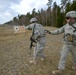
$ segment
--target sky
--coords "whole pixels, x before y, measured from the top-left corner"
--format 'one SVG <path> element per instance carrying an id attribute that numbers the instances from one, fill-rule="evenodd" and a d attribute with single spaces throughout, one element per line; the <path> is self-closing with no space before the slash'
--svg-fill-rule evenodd
<path id="1" fill-rule="evenodd" d="M 26 0 L 28 1 L 24 0 L 0 0 L 0 24 L 2 24 L 11 20 L 15 17 L 19 15 L 18 14 L 22 15 L 22 14 L 26 15 L 29 11 L 31 14 L 31 12 L 35 7 L 36 11 L 37 11 L 41 9 L 42 8 L 46 10 L 47 9 L 47 5 L 46 5 L 48 2 L 48 0 Z M 54 3 L 56 1 L 58 5 L 60 4 L 60 0 L 53 0 Z"/>

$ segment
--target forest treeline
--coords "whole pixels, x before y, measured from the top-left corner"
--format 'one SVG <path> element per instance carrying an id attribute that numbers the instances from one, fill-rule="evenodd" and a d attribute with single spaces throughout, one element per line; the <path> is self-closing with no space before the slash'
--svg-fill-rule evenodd
<path id="1" fill-rule="evenodd" d="M 32 17 L 36 17 L 38 20 L 38 22 L 45 26 L 47 26 L 60 27 L 64 25 L 66 21 L 65 20 L 65 16 L 68 11 L 75 10 L 76 12 L 76 0 L 71 0 L 73 1 L 69 0 L 61 0 L 61 4 L 59 5 L 58 6 L 56 2 L 53 2 L 53 0 L 48 0 L 48 3 L 46 4 L 48 8 L 45 10 L 43 10 L 43 8 L 40 10 L 38 10 L 37 13 L 35 8 L 33 8 L 31 15 L 29 11 L 26 15 L 21 15 L 17 14 L 19 15 L 15 17 L 10 21 L 5 23 L 5 24 L 14 25 L 28 25 L 30 20 Z"/>

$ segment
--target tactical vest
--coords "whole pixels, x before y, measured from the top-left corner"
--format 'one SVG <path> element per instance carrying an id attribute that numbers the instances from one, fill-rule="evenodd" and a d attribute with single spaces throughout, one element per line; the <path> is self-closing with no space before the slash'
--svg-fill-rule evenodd
<path id="1" fill-rule="evenodd" d="M 42 25 L 41 24 L 37 24 L 39 25 L 35 25 L 37 26 L 36 29 L 38 31 L 39 37 L 45 37 L 45 31 Z"/>
<path id="2" fill-rule="evenodd" d="M 72 35 L 68 33 L 66 34 L 64 34 L 64 41 L 69 42 L 74 42 L 76 40 L 76 36 L 74 35 Z"/>
<path id="3" fill-rule="evenodd" d="M 65 42 L 68 42 L 73 44 L 76 45 L 76 27 L 71 25 L 70 27 L 68 24 L 66 28 L 65 26 L 65 30 L 64 37 L 63 37 Z M 69 29 L 72 28 L 74 30 Z M 72 31 L 72 33 L 69 32 Z"/>
<path id="4" fill-rule="evenodd" d="M 73 33 L 74 32 L 76 32 L 76 27 L 72 25 L 72 26 L 74 29 Z"/>

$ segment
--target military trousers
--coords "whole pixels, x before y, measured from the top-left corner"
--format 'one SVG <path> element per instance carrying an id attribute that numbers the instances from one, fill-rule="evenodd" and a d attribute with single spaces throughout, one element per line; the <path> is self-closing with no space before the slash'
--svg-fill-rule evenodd
<path id="1" fill-rule="evenodd" d="M 43 51 L 46 43 L 46 41 L 45 37 L 43 37 L 39 39 L 36 44 L 34 48 L 33 59 L 36 59 L 39 55 L 39 57 L 44 58 L 45 56 Z"/>
<path id="2" fill-rule="evenodd" d="M 58 65 L 58 69 L 62 69 L 62 71 L 65 67 L 65 65 L 66 59 L 69 53 L 71 52 L 72 56 L 73 65 L 76 65 L 76 46 L 67 44 L 64 44 L 64 45 L 60 53 L 61 55 L 60 60 Z"/>

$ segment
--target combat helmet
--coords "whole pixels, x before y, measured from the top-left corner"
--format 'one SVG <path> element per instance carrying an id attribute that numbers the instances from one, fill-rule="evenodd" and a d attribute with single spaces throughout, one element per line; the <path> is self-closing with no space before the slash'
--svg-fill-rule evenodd
<path id="1" fill-rule="evenodd" d="M 67 13 L 66 16 L 67 17 L 76 18 L 76 11 L 71 11 Z"/>
<path id="2" fill-rule="evenodd" d="M 35 18 L 31 18 L 30 23 L 37 22 L 37 19 Z"/>

